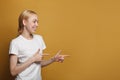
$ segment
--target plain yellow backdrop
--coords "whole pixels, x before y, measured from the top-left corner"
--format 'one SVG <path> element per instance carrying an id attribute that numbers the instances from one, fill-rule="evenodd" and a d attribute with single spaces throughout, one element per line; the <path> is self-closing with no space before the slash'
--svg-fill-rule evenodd
<path id="1" fill-rule="evenodd" d="M 12 78 L 9 71 L 9 57 L 8 53 L 9 45 L 11 39 L 15 38 L 17 34 L 18 22 L 18 17 L 21 12 L 26 9 L 29 9 L 34 11 L 38 13 L 39 19 L 39 25 L 38 29 L 36 33 L 42 35 L 45 41 L 47 48 L 44 52 L 51 54 L 51 55 L 45 58 L 49 58 L 54 55 L 57 51 L 61 49 L 62 50 L 62 54 L 66 54 L 70 55 L 70 57 L 65 59 L 64 63 L 55 63 L 49 66 L 42 69 L 42 72 L 43 80 L 120 80 L 120 25 L 120 1 L 118 0 L 1 0 L 0 3 L 0 80 L 12 80 Z"/>

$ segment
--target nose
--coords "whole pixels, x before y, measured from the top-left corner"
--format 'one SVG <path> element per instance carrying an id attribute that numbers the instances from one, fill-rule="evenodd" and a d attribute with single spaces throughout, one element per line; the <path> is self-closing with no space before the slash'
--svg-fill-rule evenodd
<path id="1" fill-rule="evenodd" d="M 36 26 L 38 26 L 38 22 L 36 22 Z"/>

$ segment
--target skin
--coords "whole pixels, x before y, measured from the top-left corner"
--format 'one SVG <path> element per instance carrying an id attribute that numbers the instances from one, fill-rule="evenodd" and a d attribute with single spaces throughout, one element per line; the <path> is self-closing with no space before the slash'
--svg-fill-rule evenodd
<path id="1" fill-rule="evenodd" d="M 13 77 L 14 76 L 15 76 L 26 69 L 27 68 L 33 63 L 38 63 L 38 61 L 41 65 L 41 67 L 44 67 L 54 62 L 63 62 L 65 57 L 70 56 L 68 55 L 60 55 L 61 51 L 61 50 L 57 52 L 57 54 L 50 59 L 49 60 L 45 60 L 41 59 L 44 57 L 42 56 L 46 56 L 49 54 L 45 54 L 41 55 L 39 54 L 40 50 L 39 48 L 37 52 L 36 50 L 36 53 L 32 56 L 34 57 L 29 58 L 27 61 L 22 64 L 18 64 L 18 57 L 15 55 L 14 54 L 10 55 L 10 71 Z M 38 20 L 37 15 L 33 14 L 31 14 L 31 16 L 27 19 L 29 20 L 23 20 L 24 28 L 24 29 L 21 35 L 27 39 L 30 39 L 28 40 L 32 39 L 31 33 L 32 34 L 36 31 L 38 24 Z"/>

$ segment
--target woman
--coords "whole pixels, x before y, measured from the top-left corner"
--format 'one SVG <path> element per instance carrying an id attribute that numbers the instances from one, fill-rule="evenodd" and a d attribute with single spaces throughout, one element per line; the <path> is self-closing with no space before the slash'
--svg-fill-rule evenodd
<path id="1" fill-rule="evenodd" d="M 66 55 L 60 55 L 60 51 L 53 57 L 50 59 L 46 61 L 42 60 L 42 57 L 48 54 L 42 54 L 44 49 L 46 48 L 44 41 L 42 37 L 42 36 L 35 34 L 33 33 L 36 31 L 38 24 L 38 19 L 37 15 L 34 11 L 28 10 L 26 10 L 22 12 L 19 17 L 19 29 L 18 27 L 19 36 L 12 40 L 10 44 L 9 55 L 10 53 L 10 71 L 13 76 L 16 76 L 15 80 L 42 80 L 41 77 L 41 67 L 47 66 L 48 65 L 54 62 L 63 62 L 65 56 L 68 56 Z"/>

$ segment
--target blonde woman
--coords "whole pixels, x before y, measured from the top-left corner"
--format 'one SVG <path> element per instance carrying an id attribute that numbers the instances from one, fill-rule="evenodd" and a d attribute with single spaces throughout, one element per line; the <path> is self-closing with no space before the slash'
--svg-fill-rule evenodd
<path id="1" fill-rule="evenodd" d="M 12 75 L 12 76 L 16 76 L 15 80 L 42 80 L 41 75 L 41 67 L 47 66 L 48 65 L 54 62 L 61 62 L 63 61 L 65 56 L 68 56 L 66 55 L 59 55 L 60 51 L 53 57 L 50 59 L 46 61 L 42 60 L 42 57 L 46 54 L 42 54 L 44 49 L 46 48 L 46 46 L 43 39 L 41 35 L 34 34 L 34 33 L 36 30 L 38 26 L 38 17 L 36 13 L 34 11 L 30 10 L 27 10 L 23 11 L 20 15 L 18 20 L 19 26 L 18 28 L 19 36 L 15 37 L 17 38 L 12 39 L 12 41 L 10 43 L 9 56 L 10 54 L 10 71 Z"/>

